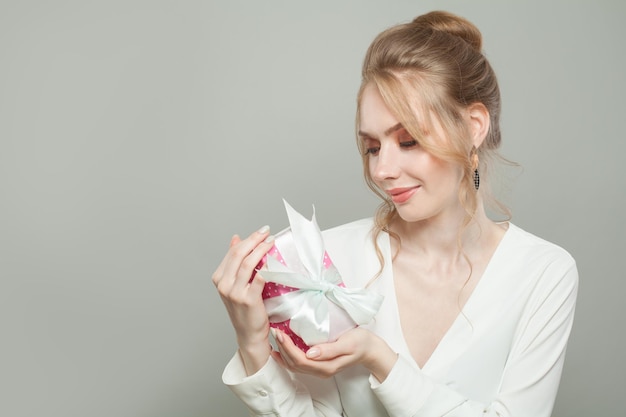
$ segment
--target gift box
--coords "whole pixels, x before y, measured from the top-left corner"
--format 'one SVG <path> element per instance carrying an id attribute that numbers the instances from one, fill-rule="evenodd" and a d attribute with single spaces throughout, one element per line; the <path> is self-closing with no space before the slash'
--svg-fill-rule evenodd
<path id="1" fill-rule="evenodd" d="M 289 227 L 277 234 L 273 246 L 255 269 L 266 282 L 262 295 L 271 326 L 286 333 L 300 349 L 306 352 L 310 346 L 321 343 L 334 341 L 343 333 L 357 326 L 367 324 L 377 312 L 382 302 L 382 296 L 366 289 L 358 289 L 346 288 L 339 272 L 325 249 L 322 235 L 313 213 L 311 221 L 305 218 L 284 201 L 289 221 Z"/>

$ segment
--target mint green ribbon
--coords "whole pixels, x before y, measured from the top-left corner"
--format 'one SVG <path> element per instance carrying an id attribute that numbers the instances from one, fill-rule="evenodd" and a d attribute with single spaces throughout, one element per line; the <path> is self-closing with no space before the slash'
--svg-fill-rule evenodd
<path id="1" fill-rule="evenodd" d="M 325 250 L 322 235 L 314 215 L 310 221 L 305 218 L 284 201 L 290 225 L 289 229 L 283 232 L 283 237 L 277 236 L 276 245 L 287 266 L 282 264 L 271 256 L 267 256 L 267 262 L 260 275 L 267 281 L 299 289 L 298 290 L 263 300 L 271 322 L 282 322 L 290 319 L 290 328 L 304 340 L 308 346 L 329 341 L 332 303 L 337 306 L 357 325 L 368 324 L 378 311 L 383 301 L 382 295 L 366 289 L 354 289 L 341 287 L 342 278 L 333 264 L 328 269 L 324 265 Z M 294 247 L 286 247 L 284 242 L 291 243 Z M 291 242 L 286 238 L 291 231 Z"/>

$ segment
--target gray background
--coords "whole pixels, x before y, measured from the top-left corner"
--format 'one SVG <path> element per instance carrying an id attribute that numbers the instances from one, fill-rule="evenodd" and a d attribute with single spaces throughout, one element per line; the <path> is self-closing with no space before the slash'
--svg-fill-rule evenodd
<path id="1" fill-rule="evenodd" d="M 503 200 L 513 209 L 515 224 L 567 248 L 577 258 L 581 279 L 578 308 L 555 416 L 623 416 L 622 397 L 626 382 L 624 318 L 625 176 L 618 166 L 626 154 L 624 135 L 626 74 L 626 3 L 618 1 L 569 2 L 365 1 L 12 1 L 0 2 L 0 416 L 245 416 L 243 405 L 221 384 L 221 371 L 235 349 L 232 329 L 209 278 L 234 232 L 246 234 L 267 223 L 276 231 L 287 225 L 281 197 L 308 216 L 314 203 L 323 229 L 373 214 L 376 202 L 364 185 L 353 133 L 355 101 L 361 61 L 368 43 L 384 28 L 436 8 L 447 9 L 472 19 L 483 32 L 486 52 L 499 75 L 503 97 L 504 154 L 524 167 L 508 172 Z"/>

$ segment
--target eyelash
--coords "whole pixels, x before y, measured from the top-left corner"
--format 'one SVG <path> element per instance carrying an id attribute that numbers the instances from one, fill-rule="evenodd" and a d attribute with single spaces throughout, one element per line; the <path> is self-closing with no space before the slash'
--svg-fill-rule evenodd
<path id="1" fill-rule="evenodd" d="M 418 145 L 418 143 L 416 140 L 412 139 L 412 140 L 400 142 L 399 145 L 401 148 L 410 149 Z M 374 156 L 378 154 L 380 148 L 378 145 L 377 147 L 373 147 L 365 149 L 365 155 L 370 155 Z"/>
<path id="2" fill-rule="evenodd" d="M 400 142 L 400 146 L 404 148 L 411 148 L 417 145 L 419 145 L 418 144 L 417 140 L 413 139 L 410 139 L 412 140 Z"/>

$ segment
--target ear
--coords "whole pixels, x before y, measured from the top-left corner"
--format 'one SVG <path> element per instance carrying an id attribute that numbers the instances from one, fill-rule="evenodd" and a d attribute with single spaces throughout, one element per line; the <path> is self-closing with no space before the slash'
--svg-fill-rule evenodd
<path id="1" fill-rule="evenodd" d="M 466 108 L 466 115 L 472 137 L 472 144 L 478 149 L 485 139 L 490 127 L 490 114 L 484 104 L 480 103 L 473 103 Z"/>

